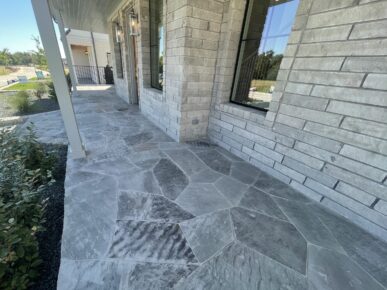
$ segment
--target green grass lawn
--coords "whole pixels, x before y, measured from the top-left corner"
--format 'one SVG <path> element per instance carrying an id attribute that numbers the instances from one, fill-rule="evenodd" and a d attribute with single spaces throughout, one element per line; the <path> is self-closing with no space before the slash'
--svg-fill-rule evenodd
<path id="1" fill-rule="evenodd" d="M 34 81 L 41 80 L 36 77 L 29 78 L 30 81 Z M 45 77 L 44 81 L 51 81 L 51 78 L 49 77 Z"/>
<path id="2" fill-rule="evenodd" d="M 26 83 L 17 83 L 4 89 L 5 90 L 16 90 L 20 91 L 31 90 L 36 90 L 40 82 L 28 82 Z"/>

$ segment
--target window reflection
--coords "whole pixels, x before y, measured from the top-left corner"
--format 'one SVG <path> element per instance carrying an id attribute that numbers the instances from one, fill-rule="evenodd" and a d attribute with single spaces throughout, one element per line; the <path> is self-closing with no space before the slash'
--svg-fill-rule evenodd
<path id="1" fill-rule="evenodd" d="M 231 101 L 260 109 L 266 110 L 269 106 L 280 66 L 294 20 L 299 2 L 299 0 L 268 0 L 264 1 L 260 0 L 250 0 L 247 5 L 247 9 L 245 19 L 238 58 Z"/>
<path id="2" fill-rule="evenodd" d="M 151 67 L 151 86 L 157 89 L 162 89 L 163 85 L 163 71 L 164 49 L 164 42 L 163 37 L 164 33 L 163 12 L 163 0 L 151 0 L 150 3 L 150 55 L 151 59 L 150 63 Z"/>

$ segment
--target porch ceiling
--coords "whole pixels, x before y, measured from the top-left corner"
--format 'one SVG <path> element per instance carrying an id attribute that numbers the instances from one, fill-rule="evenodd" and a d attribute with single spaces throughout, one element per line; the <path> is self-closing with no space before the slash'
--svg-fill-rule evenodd
<path id="1" fill-rule="evenodd" d="M 48 0 L 54 16 L 58 16 L 57 12 L 60 11 L 66 28 L 69 28 L 96 32 L 107 33 L 107 19 L 114 11 L 123 0 Z M 291 0 L 271 0 L 271 6 L 282 4 Z"/>
<path id="2" fill-rule="evenodd" d="M 56 16 L 58 11 L 60 11 L 64 22 L 65 27 L 69 28 L 103 33 L 107 33 L 107 19 L 123 0 L 49 0 L 52 12 Z"/>

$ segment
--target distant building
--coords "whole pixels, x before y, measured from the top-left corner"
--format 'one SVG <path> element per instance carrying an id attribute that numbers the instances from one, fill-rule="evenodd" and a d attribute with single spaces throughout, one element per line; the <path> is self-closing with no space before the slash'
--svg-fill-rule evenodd
<path id="1" fill-rule="evenodd" d="M 79 84 L 105 83 L 103 70 L 106 65 L 111 65 L 111 53 L 108 34 L 100 33 L 95 33 L 88 31 L 69 29 L 67 32 L 67 40 L 69 45 L 77 79 Z"/>

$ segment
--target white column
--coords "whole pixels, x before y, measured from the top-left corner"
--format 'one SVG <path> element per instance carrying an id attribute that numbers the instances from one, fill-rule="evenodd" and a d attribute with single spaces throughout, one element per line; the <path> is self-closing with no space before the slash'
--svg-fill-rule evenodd
<path id="1" fill-rule="evenodd" d="M 49 68 L 57 96 L 67 135 L 70 143 L 71 153 L 73 158 L 81 158 L 85 157 L 85 152 L 82 143 L 72 104 L 69 91 L 64 72 L 64 69 L 58 45 L 51 14 L 47 0 L 31 0 L 35 15 L 36 20 L 48 63 Z"/>
<path id="2" fill-rule="evenodd" d="M 66 57 L 68 68 L 69 66 L 69 71 L 73 89 L 73 95 L 77 95 L 77 79 L 75 71 L 72 60 L 71 54 L 70 47 L 67 40 L 65 29 L 62 17 L 60 12 L 57 14 L 59 14 L 56 20 L 58 24 L 61 37 L 61 39 Z"/>
<path id="3" fill-rule="evenodd" d="M 90 31 L 91 38 L 92 42 L 93 49 L 95 62 L 96 66 L 97 80 L 98 78 L 98 84 L 101 84 L 101 78 L 99 72 L 98 62 L 96 50 L 94 36 L 93 31 Z"/>

